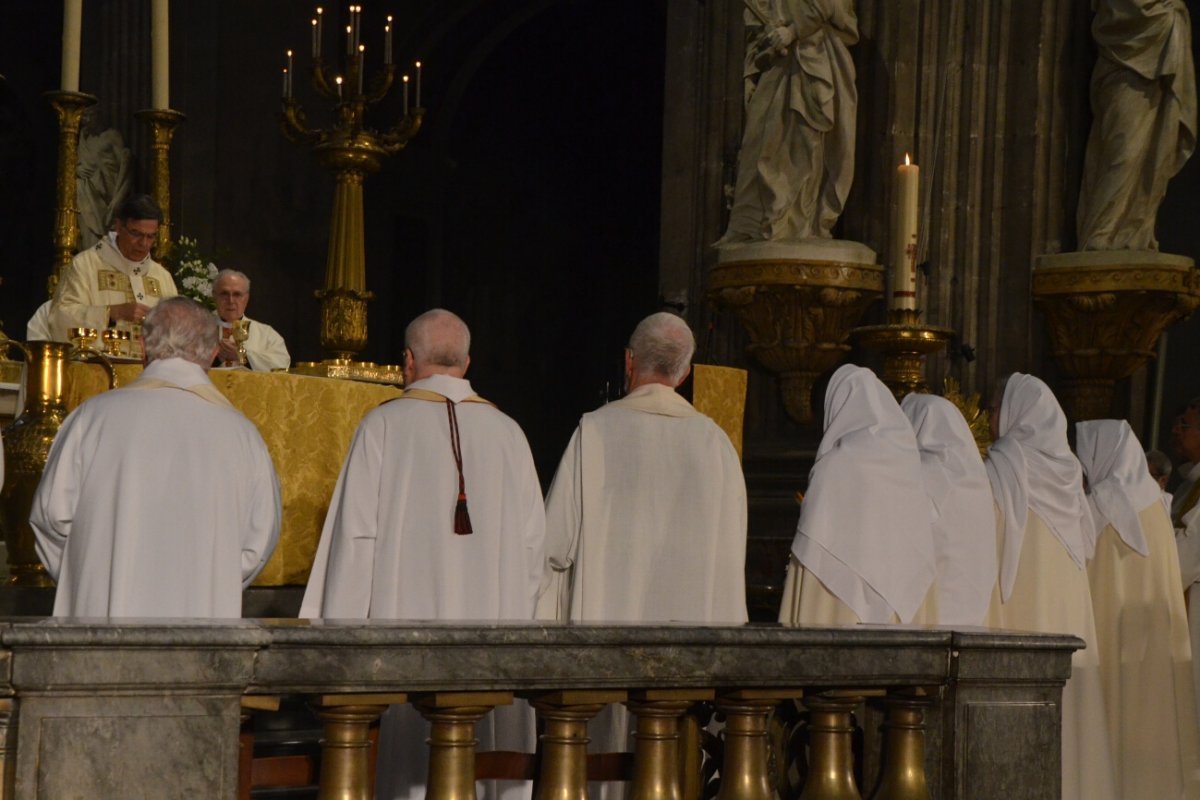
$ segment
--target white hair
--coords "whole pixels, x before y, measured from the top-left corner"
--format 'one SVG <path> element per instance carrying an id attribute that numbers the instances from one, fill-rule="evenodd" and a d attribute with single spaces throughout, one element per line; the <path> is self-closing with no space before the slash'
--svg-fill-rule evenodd
<path id="1" fill-rule="evenodd" d="M 169 358 L 181 358 L 205 368 L 210 368 L 219 337 L 219 324 L 216 317 L 202 306 L 187 297 L 175 296 L 162 301 L 149 311 L 142 325 L 145 353 L 148 362 Z"/>
<path id="2" fill-rule="evenodd" d="M 686 322 L 674 314 L 667 312 L 658 312 L 647 317 L 638 324 L 630 338 L 628 346 L 637 364 L 638 374 L 645 377 L 654 376 L 666 379 L 676 384 L 682 381 L 687 374 L 695 348 L 695 337 Z"/>
<path id="3" fill-rule="evenodd" d="M 245 273 L 237 270 L 225 268 L 220 270 L 217 274 L 213 282 L 214 288 L 218 282 L 225 278 L 232 277 L 239 278 L 245 282 L 246 292 L 250 293 L 250 280 Z"/>
<path id="4" fill-rule="evenodd" d="M 444 309 L 436 308 L 419 315 L 405 329 L 405 346 L 412 351 L 414 364 L 467 368 L 470 344 L 470 332 L 465 322 L 455 314 Z"/>

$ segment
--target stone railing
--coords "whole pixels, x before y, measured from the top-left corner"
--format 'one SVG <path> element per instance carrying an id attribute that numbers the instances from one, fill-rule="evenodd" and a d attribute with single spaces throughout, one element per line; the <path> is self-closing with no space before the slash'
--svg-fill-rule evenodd
<path id="1" fill-rule="evenodd" d="M 723 760 L 716 768 L 719 800 L 765 800 L 790 793 L 776 778 L 783 760 L 796 760 L 806 778 L 804 798 L 855 798 L 854 770 L 877 798 L 1058 798 L 1060 780 L 1060 696 L 1079 639 L 1067 636 L 908 628 L 656 627 L 264 621 L 217 623 L 14 619 L 0 624 L 4 798 L 235 798 L 238 790 L 239 728 L 243 710 L 282 695 L 305 695 L 325 725 L 320 770 L 321 798 L 369 798 L 368 728 L 388 703 L 413 702 L 431 722 L 429 797 L 444 800 L 475 797 L 473 722 L 494 706 L 521 696 L 532 701 L 543 723 L 538 798 L 583 798 L 585 722 L 609 702 L 625 702 L 637 720 L 638 734 L 630 794 L 638 799 L 691 800 L 701 792 L 694 760 L 680 744 L 681 719 L 696 700 L 710 700 L 725 717 Z M 805 710 L 801 744 L 789 749 L 771 726 L 775 709 Z M 858 765 L 851 764 L 856 710 L 864 741 Z"/>

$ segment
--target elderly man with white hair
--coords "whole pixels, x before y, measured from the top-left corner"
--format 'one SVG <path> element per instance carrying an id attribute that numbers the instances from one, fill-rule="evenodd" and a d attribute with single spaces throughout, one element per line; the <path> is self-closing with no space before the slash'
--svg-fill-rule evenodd
<path id="1" fill-rule="evenodd" d="M 259 572 L 276 545 L 280 519 L 279 487 L 272 463 L 259 431 L 209 382 L 206 372 L 217 350 L 217 320 L 191 299 L 177 297 L 164 300 L 148 312 L 143 325 L 147 368 L 131 385 L 88 399 L 66 419 L 54 443 L 33 502 L 30 520 L 40 558 L 58 585 L 53 613 L 59 616 L 132 617 L 241 617 L 242 590 Z"/>
<path id="2" fill-rule="evenodd" d="M 1096 622 L 1097 646 L 1120 797 L 1200 797 L 1200 731 L 1197 726 L 1192 677 L 1192 656 L 1173 529 L 1157 482 L 1150 476 L 1142 446 L 1126 420 L 1093 420 L 1076 423 L 1076 452 L 1085 473 L 1093 521 L 1093 555 L 1087 567 Z"/>
<path id="3" fill-rule="evenodd" d="M 371 411 L 359 425 L 335 488 L 301 609 L 301 617 L 444 620 L 532 620 L 542 566 L 545 523 L 540 486 L 526 439 L 518 424 L 476 393 L 464 376 L 470 364 L 470 332 L 458 315 L 436 308 L 416 318 L 405 331 L 404 375 L 407 387 L 402 396 Z M 424 797 L 429 725 L 408 705 L 390 708 L 382 721 L 376 794 L 378 798 Z M 481 722 L 477 733 L 484 749 L 531 750 L 534 744 L 533 716 L 527 706 L 500 707 Z M 528 786 L 503 787 L 506 796 L 528 795 Z"/>
<path id="4" fill-rule="evenodd" d="M 217 275 L 213 283 L 213 296 L 221 325 L 221 334 L 218 357 L 223 366 L 236 366 L 240 363 L 237 344 L 232 337 L 232 327 L 235 322 L 243 320 L 248 336 L 244 344 L 249 369 L 265 372 L 280 369 L 287 369 L 290 365 L 290 357 L 283 338 L 270 326 L 260 321 L 251 319 L 244 314 L 250 297 L 250 279 L 242 272 L 230 269 L 222 269 Z"/>

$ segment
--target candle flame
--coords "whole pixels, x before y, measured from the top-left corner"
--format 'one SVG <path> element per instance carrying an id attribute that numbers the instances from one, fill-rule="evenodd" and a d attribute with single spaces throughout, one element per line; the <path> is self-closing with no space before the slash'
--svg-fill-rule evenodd
<path id="1" fill-rule="evenodd" d="M 409 76 L 406 74 L 402 76 L 402 80 L 405 84 L 409 82 Z"/>
<path id="2" fill-rule="evenodd" d="M 361 53 L 365 52 L 365 45 L 361 44 L 360 44 L 358 48 L 359 52 Z"/>
<path id="3" fill-rule="evenodd" d="M 293 52 L 290 48 L 288 51 L 287 49 L 287 55 L 289 58 L 293 56 Z"/>
<path id="4" fill-rule="evenodd" d="M 317 15 L 322 15 L 323 13 L 323 8 L 321 7 L 317 7 L 316 11 Z"/>
<path id="5" fill-rule="evenodd" d="M 390 23 L 389 25 L 385 25 L 384 32 L 386 33 L 390 32 Z"/>
<path id="6" fill-rule="evenodd" d="M 352 30 L 352 26 L 347 24 L 346 29 L 346 34 L 350 34 Z"/>
<path id="7" fill-rule="evenodd" d="M 335 77 L 335 82 L 338 86 L 342 85 L 343 81 L 342 75 L 341 77 L 340 75 Z"/>
<path id="8" fill-rule="evenodd" d="M 906 151 L 905 158 L 905 165 L 910 165 L 911 163 L 909 154 Z"/>
<path id="9" fill-rule="evenodd" d="M 415 66 L 419 69 L 420 69 L 422 65 L 420 61 L 416 61 L 415 64 Z"/>
<path id="10" fill-rule="evenodd" d="M 313 18 L 311 21 L 312 26 L 315 27 L 317 26 L 318 22 L 316 18 Z"/>
<path id="11" fill-rule="evenodd" d="M 392 15 L 388 15 L 387 18 L 387 22 L 390 23 L 393 21 L 393 17 Z"/>

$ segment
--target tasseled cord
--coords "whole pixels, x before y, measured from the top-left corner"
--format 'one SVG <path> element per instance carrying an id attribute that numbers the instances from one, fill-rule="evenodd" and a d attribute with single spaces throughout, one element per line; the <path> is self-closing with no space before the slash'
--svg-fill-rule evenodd
<path id="1" fill-rule="evenodd" d="M 457 468 L 459 484 L 459 491 L 454 514 L 454 533 L 460 535 L 472 534 L 473 530 L 468 512 L 460 437 L 457 420 L 455 405 L 448 397 L 446 401 L 448 414 L 452 449 Z"/>

